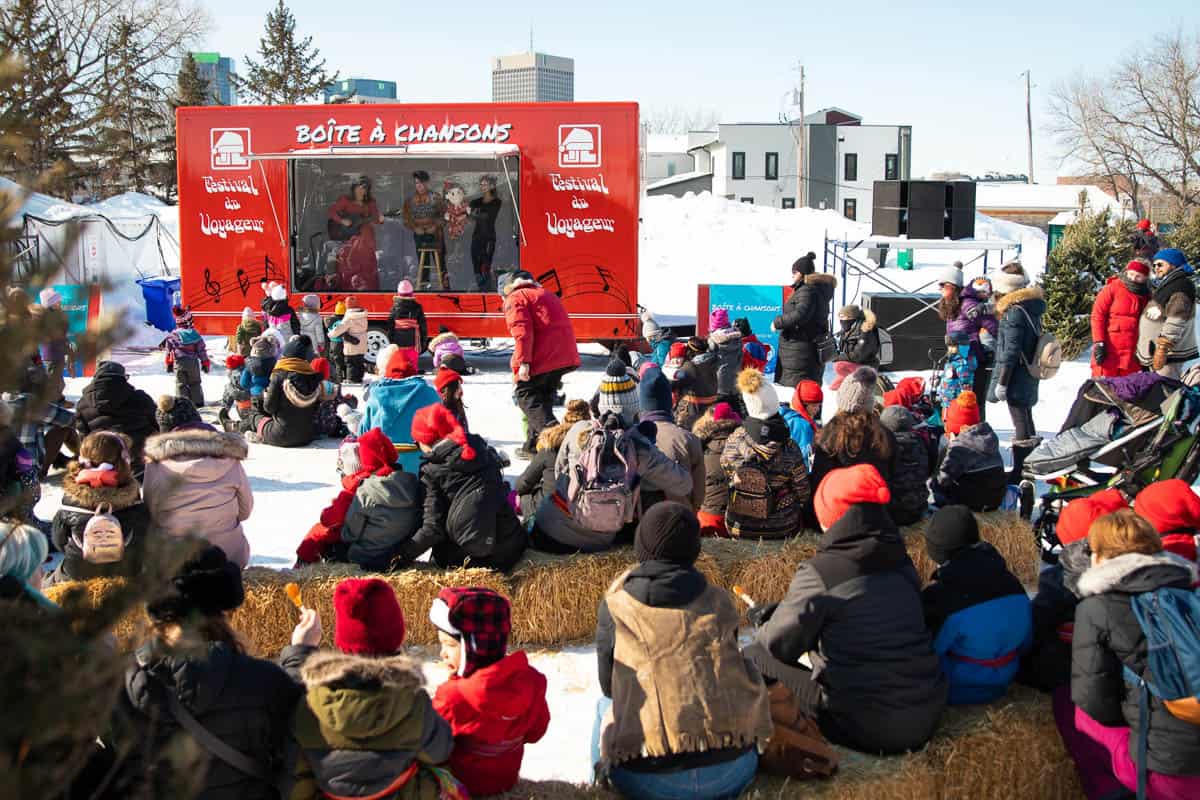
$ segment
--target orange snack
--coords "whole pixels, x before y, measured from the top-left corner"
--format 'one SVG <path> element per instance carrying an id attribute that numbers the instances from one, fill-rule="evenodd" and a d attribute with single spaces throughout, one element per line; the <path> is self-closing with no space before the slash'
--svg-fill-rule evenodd
<path id="1" fill-rule="evenodd" d="M 734 585 L 732 590 L 736 597 L 746 604 L 747 606 L 752 608 L 756 606 L 756 604 L 752 597 L 739 585 Z"/>
<path id="2" fill-rule="evenodd" d="M 301 593 L 298 584 L 293 582 L 291 583 L 287 583 L 284 588 L 285 592 L 293 604 L 298 608 L 302 607 Z"/>

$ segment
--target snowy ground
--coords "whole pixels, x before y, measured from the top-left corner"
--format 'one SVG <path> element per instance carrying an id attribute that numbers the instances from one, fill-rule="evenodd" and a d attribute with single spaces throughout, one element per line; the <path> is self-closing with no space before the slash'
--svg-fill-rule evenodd
<path id="1" fill-rule="evenodd" d="M 293 563 L 296 544 L 338 490 L 335 466 L 336 440 L 324 440 L 309 448 L 284 450 L 252 443 L 246 466 L 255 496 L 255 510 L 245 526 L 252 548 L 254 564 L 288 569 Z M 528 748 L 522 773 L 526 778 L 583 782 L 590 778 L 589 745 L 595 708 L 599 695 L 593 647 L 575 647 L 531 653 L 533 665 L 548 676 L 552 718 L 550 730 L 543 742 Z M 521 438 L 520 414 L 512 403 L 505 350 L 467 354 L 481 372 L 465 379 L 466 400 L 472 429 L 514 458 L 509 475 L 518 475 L 525 465 L 514 457 Z M 1056 379 L 1041 386 L 1041 400 L 1033 413 L 1042 434 L 1058 431 L 1079 386 L 1089 373 L 1085 362 L 1066 363 Z M 117 357 L 126 364 L 134 384 L 156 397 L 173 391 L 174 377 L 163 372 L 161 356 L 124 353 Z M 599 382 L 606 361 L 596 346 L 586 346 L 583 369 L 566 378 L 568 398 L 590 398 Z M 211 404 L 219 400 L 225 381 L 223 339 L 207 340 L 214 366 L 212 374 L 204 376 L 205 395 Z M 992 404 L 987 415 L 1005 444 L 1011 437 L 1011 423 L 1005 406 Z M 43 519 L 53 516 L 62 493 L 54 476 L 37 510 Z M 428 652 L 426 672 L 432 686 L 441 682 L 446 674 L 434 662 L 437 653 Z M 75 400 L 88 379 L 69 379 L 67 397 Z M 827 393 L 826 417 L 834 412 L 834 394 Z M 215 419 L 215 407 L 208 406 L 203 415 Z M 787 398 L 787 390 L 779 388 L 781 398 Z M 895 373 L 896 379 L 913 373 Z"/>

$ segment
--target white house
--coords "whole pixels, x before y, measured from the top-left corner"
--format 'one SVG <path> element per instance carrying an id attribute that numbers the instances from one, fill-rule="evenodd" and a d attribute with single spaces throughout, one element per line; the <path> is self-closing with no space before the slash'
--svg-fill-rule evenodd
<path id="1" fill-rule="evenodd" d="M 870 222 L 874 181 L 909 179 L 911 160 L 911 126 L 863 125 L 861 117 L 833 107 L 806 116 L 804 125 L 781 123 L 720 124 L 715 132 L 692 132 L 689 153 L 695 158 L 692 171 L 650 180 L 646 187 L 647 193 L 681 195 L 688 191 L 711 191 L 714 195 L 779 208 L 794 208 L 806 202 L 809 207 L 835 209 L 852 219 Z M 804 179 L 808 195 L 798 190 L 798 160 L 802 134 L 804 138 Z"/>

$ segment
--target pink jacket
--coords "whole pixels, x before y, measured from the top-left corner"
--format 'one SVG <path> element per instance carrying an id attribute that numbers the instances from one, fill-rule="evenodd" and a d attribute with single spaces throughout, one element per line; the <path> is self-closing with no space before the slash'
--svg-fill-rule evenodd
<path id="1" fill-rule="evenodd" d="M 240 523 L 248 518 L 253 508 L 253 498 L 248 478 L 241 464 L 248 452 L 245 440 L 238 434 L 199 429 L 183 429 L 150 437 L 145 446 L 146 469 L 143 484 L 144 500 L 157 530 L 165 535 L 202 537 L 223 550 L 229 559 L 245 568 L 250 558 L 250 548 Z"/>

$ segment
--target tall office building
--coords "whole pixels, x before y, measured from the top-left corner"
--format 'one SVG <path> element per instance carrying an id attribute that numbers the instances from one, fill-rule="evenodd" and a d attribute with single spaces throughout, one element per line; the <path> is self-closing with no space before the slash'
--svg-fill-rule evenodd
<path id="1" fill-rule="evenodd" d="M 323 91 L 323 98 L 325 103 L 329 103 L 336 98 L 344 102 L 373 103 L 395 102 L 397 98 L 397 84 L 393 81 L 384 81 L 366 78 L 346 78 L 338 81 L 326 87 Z"/>
<path id="2" fill-rule="evenodd" d="M 574 98 L 574 59 L 530 52 L 493 58 L 492 81 L 492 102 L 572 102 Z"/>
<path id="3" fill-rule="evenodd" d="M 235 62 L 232 58 L 224 57 L 215 52 L 195 52 L 190 53 L 198 66 L 200 75 L 208 82 L 212 95 L 212 100 L 205 105 L 235 105 L 237 102 L 236 91 L 230 76 L 236 76 Z"/>

